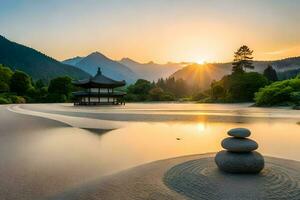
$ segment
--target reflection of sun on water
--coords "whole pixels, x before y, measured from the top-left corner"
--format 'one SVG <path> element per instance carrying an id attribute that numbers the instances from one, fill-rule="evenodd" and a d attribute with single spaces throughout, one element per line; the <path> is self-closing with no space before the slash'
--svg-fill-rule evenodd
<path id="1" fill-rule="evenodd" d="M 205 130 L 205 125 L 202 123 L 198 123 L 196 126 L 197 131 L 201 132 Z"/>

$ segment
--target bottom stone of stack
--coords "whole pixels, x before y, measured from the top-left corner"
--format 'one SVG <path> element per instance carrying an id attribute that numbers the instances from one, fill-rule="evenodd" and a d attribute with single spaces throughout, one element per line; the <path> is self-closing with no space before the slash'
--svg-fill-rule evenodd
<path id="1" fill-rule="evenodd" d="M 218 152 L 216 156 L 215 157 L 215 161 L 219 169 L 222 171 L 230 173 L 259 173 L 264 167 L 264 160 L 263 156 L 259 153 L 255 151 L 244 153 L 235 153 L 224 150 L 219 152 Z"/>

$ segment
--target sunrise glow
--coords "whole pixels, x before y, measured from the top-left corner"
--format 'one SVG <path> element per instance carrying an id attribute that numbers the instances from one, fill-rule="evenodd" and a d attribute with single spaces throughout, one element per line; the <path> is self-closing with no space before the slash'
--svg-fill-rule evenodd
<path id="1" fill-rule="evenodd" d="M 8 6 L 0 6 L 0 24 L 3 28 L 2 34 L 19 43 L 34 47 L 55 58 L 61 60 L 75 56 L 85 56 L 91 52 L 98 51 L 116 60 L 126 57 L 142 62 L 154 61 L 160 63 L 171 61 L 177 62 L 184 61 L 191 61 L 199 63 L 215 61 L 232 61 L 232 52 L 244 43 L 253 48 L 255 59 L 264 60 L 269 60 L 295 56 L 300 53 L 300 28 L 298 24 L 299 15 L 297 1 L 278 1 L 272 5 L 272 9 L 264 9 L 268 6 L 268 1 L 248 1 L 238 4 L 234 0 L 222 1 L 135 1 L 92 1 L 77 1 L 71 4 L 66 1 L 21 1 L 16 2 L 12 1 L 7 1 Z M 43 15 L 48 17 L 39 17 Z"/>

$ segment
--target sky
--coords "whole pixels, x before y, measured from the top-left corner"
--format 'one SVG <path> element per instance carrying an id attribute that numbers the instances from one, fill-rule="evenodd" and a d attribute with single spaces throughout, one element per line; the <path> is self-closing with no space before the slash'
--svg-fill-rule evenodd
<path id="1" fill-rule="evenodd" d="M 245 43 L 254 51 L 254 59 L 259 60 L 273 60 L 287 57 L 300 56 L 300 1 L 295 0 L 160 0 L 58 0 L 0 0 L 0 34 L 11 40 L 31 47 L 59 60 L 77 56 L 85 56 L 92 52 L 98 51 L 113 59 L 118 60 L 126 56 L 140 62 L 154 61 L 159 63 L 188 61 L 189 62 L 225 62 L 233 60 L 233 52 Z"/>

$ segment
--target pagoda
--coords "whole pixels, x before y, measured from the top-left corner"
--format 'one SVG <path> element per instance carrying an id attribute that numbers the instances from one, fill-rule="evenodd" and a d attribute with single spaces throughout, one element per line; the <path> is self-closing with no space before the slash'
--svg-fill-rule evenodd
<path id="1" fill-rule="evenodd" d="M 123 98 L 126 94 L 125 92 L 117 91 L 113 90 L 116 88 L 121 87 L 126 85 L 126 84 L 125 80 L 121 81 L 117 81 L 103 75 L 100 68 L 99 67 L 97 73 L 93 78 L 92 76 L 89 78 L 81 80 L 76 80 L 72 82 L 74 86 L 79 87 L 84 89 L 85 90 L 74 92 L 72 93 L 74 97 L 74 105 L 101 105 L 110 104 L 114 105 L 121 104 L 125 104 L 124 98 Z"/>

